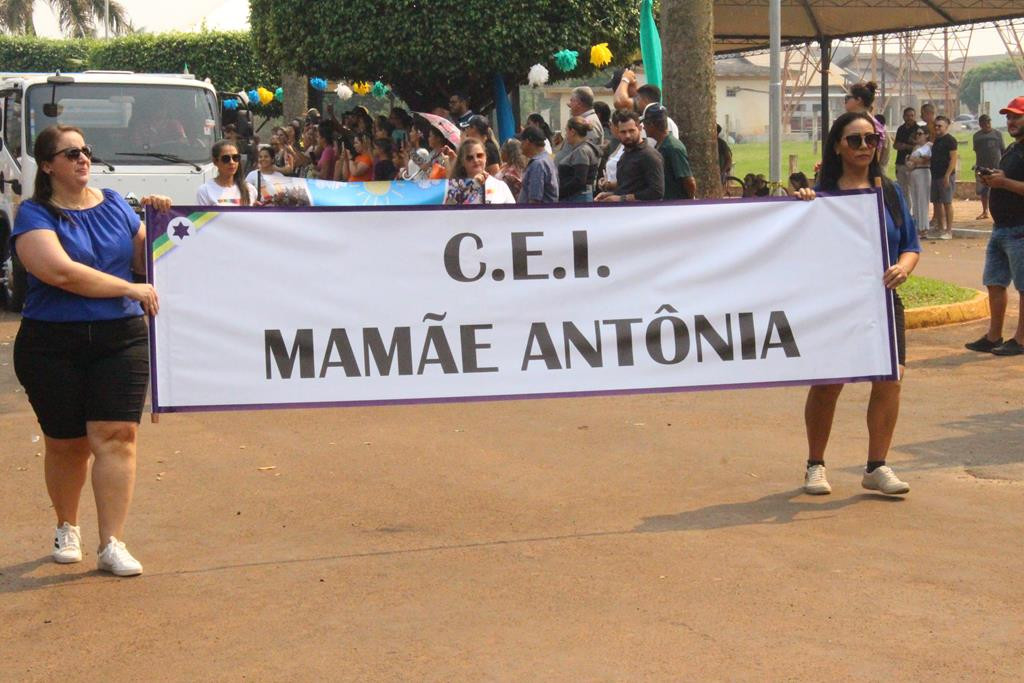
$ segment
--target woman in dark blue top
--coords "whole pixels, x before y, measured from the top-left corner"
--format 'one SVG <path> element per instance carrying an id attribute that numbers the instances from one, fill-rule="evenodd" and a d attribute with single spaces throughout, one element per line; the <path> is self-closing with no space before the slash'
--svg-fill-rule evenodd
<path id="1" fill-rule="evenodd" d="M 883 176 L 877 161 L 876 151 L 881 141 L 872 117 L 862 112 L 842 114 L 834 123 L 823 147 L 823 159 L 818 190 L 828 192 L 874 188 L 876 179 L 882 183 L 889 266 L 882 277 L 885 288 L 894 290 L 906 281 L 919 260 L 920 247 L 914 222 L 898 187 Z M 864 488 L 888 494 L 906 494 L 910 489 L 885 463 L 899 413 L 900 385 L 905 367 L 905 341 L 903 305 L 897 293 L 893 291 L 900 381 L 873 381 L 867 414 L 869 436 L 867 464 L 861 483 Z M 826 494 L 831 492 L 824 467 L 824 453 L 830 435 L 836 404 L 842 390 L 843 384 L 813 385 L 807 397 L 805 415 L 809 452 L 804 488 L 808 494 Z M 806 199 L 813 198 L 813 192 L 802 189 L 800 196 Z"/>
<path id="2" fill-rule="evenodd" d="M 121 542 L 134 484 L 137 430 L 144 404 L 148 377 L 148 333 L 143 314 L 156 315 L 158 298 L 152 285 L 133 283 L 132 272 L 145 272 L 145 228 L 130 206 L 115 191 L 89 188 L 92 152 L 85 143 L 81 129 L 68 126 L 51 126 L 40 132 L 33 146 L 38 167 L 33 197 L 20 204 L 10 242 L 29 275 L 23 317 L 14 347 L 15 368 L 45 435 L 45 479 L 57 518 L 53 557 L 60 564 L 81 561 L 81 536 L 77 521 L 80 496 L 87 476 L 90 455 L 95 456 L 92 475 L 100 535 L 97 568 L 123 576 L 141 574 L 142 567 Z M 170 206 L 169 198 L 153 196 L 141 200 L 163 211 Z"/>

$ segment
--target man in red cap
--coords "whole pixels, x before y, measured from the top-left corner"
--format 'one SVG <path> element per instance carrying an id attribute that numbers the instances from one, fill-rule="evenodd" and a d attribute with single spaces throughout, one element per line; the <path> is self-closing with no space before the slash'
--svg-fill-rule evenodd
<path id="1" fill-rule="evenodd" d="M 1014 336 L 1003 342 L 1002 333 L 1008 297 L 1007 289 L 1012 281 L 1024 303 L 1024 96 L 1013 99 L 1000 113 L 1006 116 L 1008 132 L 1014 141 L 1001 157 L 998 169 L 978 168 L 979 179 L 990 188 L 990 211 L 995 224 L 987 248 L 983 279 L 989 293 L 990 327 L 987 335 L 965 345 L 968 349 L 1003 356 L 1024 354 L 1024 314 L 1019 314 Z"/>

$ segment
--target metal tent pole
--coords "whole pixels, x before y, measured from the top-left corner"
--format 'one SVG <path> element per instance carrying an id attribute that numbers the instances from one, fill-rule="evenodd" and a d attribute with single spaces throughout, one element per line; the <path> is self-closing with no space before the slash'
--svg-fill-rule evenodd
<path id="1" fill-rule="evenodd" d="M 822 38 L 819 43 L 821 54 L 820 65 L 821 63 L 821 110 L 820 115 L 821 121 L 819 130 L 821 142 L 824 143 L 830 126 L 830 108 L 829 101 L 831 54 L 831 48 L 832 42 L 830 38 Z"/>
<path id="2" fill-rule="evenodd" d="M 781 58 L 781 0 L 770 0 L 769 8 L 770 26 L 770 126 L 769 134 L 770 148 L 770 181 L 776 188 L 781 179 L 781 153 L 782 107 Z"/>

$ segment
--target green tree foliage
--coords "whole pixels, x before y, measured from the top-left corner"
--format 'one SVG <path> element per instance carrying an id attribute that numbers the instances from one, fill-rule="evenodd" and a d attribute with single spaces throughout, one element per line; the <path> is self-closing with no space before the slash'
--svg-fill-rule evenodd
<path id="1" fill-rule="evenodd" d="M 74 38 L 84 38 L 104 33 L 100 30 L 109 9 L 110 30 L 113 36 L 132 32 L 131 22 L 124 7 L 115 0 L 110 0 L 108 8 L 103 0 L 45 0 L 56 14 L 61 30 L 66 36 Z M 36 35 L 32 12 L 37 4 L 36 0 L 0 0 L 0 27 L 13 34 Z"/>
<path id="2" fill-rule="evenodd" d="M 589 61 L 590 45 L 607 42 L 617 61 L 624 61 L 635 54 L 639 41 L 639 2 L 593 2 L 586 0 L 496 2 L 485 0 L 250 0 L 250 20 L 259 51 L 267 60 L 283 68 L 315 76 L 373 82 L 378 79 L 391 85 L 397 94 L 417 110 L 445 104 L 452 91 L 467 91 L 478 111 L 490 100 L 494 74 L 502 74 L 508 87 L 524 82 L 531 65 L 545 63 L 555 81 L 564 75 L 556 69 L 551 56 L 561 48 L 580 51 L 579 65 L 571 76 L 585 76 L 594 70 Z"/>
<path id="3" fill-rule="evenodd" d="M 981 84 L 986 81 L 1011 81 L 1020 79 L 1020 74 L 1011 59 L 1004 59 L 983 64 L 970 70 L 964 75 L 959 92 L 961 102 L 967 105 L 973 111 L 977 112 L 980 103 L 981 93 Z"/>
<path id="4" fill-rule="evenodd" d="M 105 41 L 96 41 L 90 55 L 90 69 L 129 70 L 152 73 L 182 73 L 187 66 L 189 72 L 201 79 L 208 77 L 218 90 L 231 92 L 261 86 L 273 89 L 280 77 L 263 67 L 253 49 L 249 32 L 201 32 L 197 33 L 170 33 L 151 35 L 133 35 Z"/>

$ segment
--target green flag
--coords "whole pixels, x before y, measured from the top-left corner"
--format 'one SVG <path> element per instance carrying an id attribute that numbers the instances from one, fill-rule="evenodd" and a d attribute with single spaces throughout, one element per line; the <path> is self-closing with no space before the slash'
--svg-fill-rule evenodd
<path id="1" fill-rule="evenodd" d="M 640 44 L 647 83 L 654 85 L 660 89 L 662 85 L 662 51 L 660 37 L 653 15 L 653 0 L 642 0 L 640 24 Z"/>

